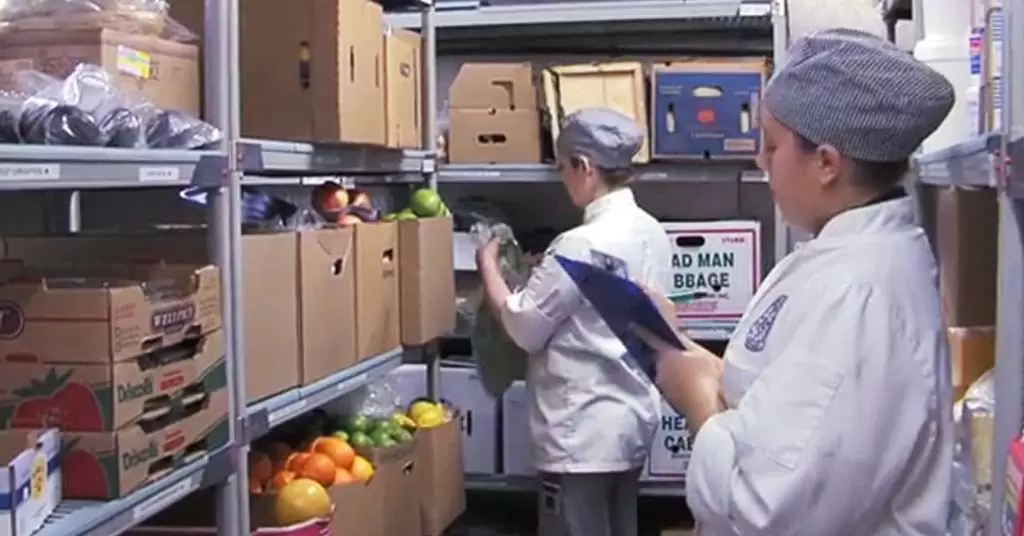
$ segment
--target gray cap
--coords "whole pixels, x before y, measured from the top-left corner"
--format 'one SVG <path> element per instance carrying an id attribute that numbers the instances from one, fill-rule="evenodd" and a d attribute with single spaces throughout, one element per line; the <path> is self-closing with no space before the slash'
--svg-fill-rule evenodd
<path id="1" fill-rule="evenodd" d="M 956 101 L 953 88 L 944 76 L 883 39 L 865 32 L 846 29 L 834 29 L 815 33 L 797 40 L 788 52 L 787 59 L 774 75 L 764 90 L 763 105 L 774 118 L 814 143 L 832 145 L 846 157 L 872 162 L 892 162 L 908 158 L 926 138 L 940 126 Z"/>
<path id="2" fill-rule="evenodd" d="M 586 156 L 595 167 L 606 169 L 624 169 L 630 167 L 633 159 L 644 141 L 644 132 L 631 118 L 614 110 L 603 108 L 584 108 L 565 116 L 557 139 L 556 148 L 559 155 L 568 157 L 574 155 Z"/>

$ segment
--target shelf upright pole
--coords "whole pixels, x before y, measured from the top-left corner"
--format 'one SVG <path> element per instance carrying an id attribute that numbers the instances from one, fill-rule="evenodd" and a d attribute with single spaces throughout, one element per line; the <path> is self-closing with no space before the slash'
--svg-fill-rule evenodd
<path id="1" fill-rule="evenodd" d="M 421 23 L 422 41 L 423 103 L 422 110 L 423 114 L 422 123 L 423 145 L 430 163 L 424 169 L 424 177 L 428 186 L 436 191 L 438 189 L 436 164 L 438 149 L 438 129 L 437 125 L 438 93 L 437 71 L 438 71 L 434 0 L 429 0 L 423 9 Z M 430 344 L 424 350 L 423 356 L 426 363 L 428 396 L 436 401 L 440 396 L 440 358 L 437 344 Z"/>
<path id="2" fill-rule="evenodd" d="M 990 536 L 1002 536 L 1006 495 L 1005 482 L 1007 451 L 1009 444 L 1020 435 L 1024 416 L 1024 328 L 1024 238 L 1021 225 L 1024 215 L 1019 185 L 1024 178 L 1024 162 L 1012 162 L 1007 170 L 1011 175 L 1007 182 L 1011 187 L 1000 192 L 1000 219 L 998 243 L 998 281 L 996 333 L 995 398 L 995 435 L 992 445 L 992 492 L 988 531 Z M 1002 85 L 1003 99 L 1002 130 L 1005 156 L 1008 141 L 1019 135 L 1024 124 L 1024 69 L 1019 68 L 1015 62 L 1024 61 L 1024 36 L 1019 32 L 1004 32 Z M 1004 29 L 1013 28 L 1024 22 L 1024 0 L 1009 0 L 1004 5 Z"/>
<path id="3" fill-rule="evenodd" d="M 773 58 L 773 70 L 778 69 L 785 60 L 790 38 L 789 34 L 788 7 L 788 0 L 772 0 Z M 794 240 L 792 234 L 792 230 L 786 222 L 777 204 L 773 204 L 774 212 L 774 264 L 782 260 L 792 249 Z"/>
<path id="4" fill-rule="evenodd" d="M 240 136 L 238 37 L 238 0 L 205 0 L 205 50 L 204 67 L 207 116 L 223 133 L 222 151 L 226 154 L 225 185 L 210 191 L 211 223 L 211 258 L 215 259 L 221 271 L 223 328 L 225 332 L 229 398 L 229 446 L 232 450 L 233 473 L 217 490 L 217 521 L 219 536 L 239 536 L 249 534 L 248 476 L 246 468 L 248 448 L 246 443 L 244 421 L 246 408 L 241 313 L 242 309 L 241 282 L 241 195 L 236 142 Z"/>

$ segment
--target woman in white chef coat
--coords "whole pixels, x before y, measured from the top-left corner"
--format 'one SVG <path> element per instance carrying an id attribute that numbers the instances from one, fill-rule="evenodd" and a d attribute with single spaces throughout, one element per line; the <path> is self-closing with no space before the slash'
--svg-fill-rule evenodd
<path id="1" fill-rule="evenodd" d="M 644 140 L 643 132 L 630 118 L 608 109 L 585 109 L 567 116 L 557 139 L 558 166 L 572 202 L 584 210 L 583 224 L 557 237 L 521 292 L 511 293 L 502 278 L 497 261 L 497 241 L 485 246 L 478 253 L 478 266 L 488 302 L 496 309 L 509 336 L 530 354 L 527 377 L 529 424 L 535 464 L 541 479 L 538 536 L 634 536 L 637 531 L 637 483 L 660 419 L 655 385 L 627 354 L 625 349 L 554 258 L 554 254 L 591 263 L 664 292 L 669 289 L 670 242 L 658 221 L 637 206 L 630 188 L 632 160 Z"/>
<path id="2" fill-rule="evenodd" d="M 762 106 L 764 144 L 758 165 L 769 174 L 774 199 L 788 222 L 814 236 L 779 263 L 761 284 L 721 359 L 694 345 L 681 355 L 651 340 L 659 348 L 657 381 L 665 397 L 684 414 L 695 438 L 687 479 L 687 500 L 704 536 L 939 536 L 945 534 L 951 491 L 952 424 L 949 359 L 936 283 L 936 266 L 926 235 L 915 223 L 915 206 L 899 185 L 914 150 L 943 122 L 954 102 L 954 90 L 943 76 L 878 37 L 852 30 L 828 30 L 798 40 L 765 89 Z"/>

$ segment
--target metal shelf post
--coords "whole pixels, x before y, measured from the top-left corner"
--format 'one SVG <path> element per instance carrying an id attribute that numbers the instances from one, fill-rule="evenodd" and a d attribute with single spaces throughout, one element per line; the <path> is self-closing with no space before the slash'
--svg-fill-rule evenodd
<path id="1" fill-rule="evenodd" d="M 421 17 L 423 90 L 422 123 L 423 147 L 432 158 L 437 156 L 439 131 L 437 125 L 438 92 L 437 67 L 437 40 L 435 20 L 436 8 L 433 0 L 429 0 L 428 4 L 424 6 Z M 437 345 L 432 344 L 424 349 L 423 356 L 426 364 L 428 396 L 436 400 L 440 394 L 440 360 Z M 424 168 L 424 177 L 429 187 L 437 191 L 438 186 L 438 177 L 436 166 L 432 161 L 428 168 Z"/>

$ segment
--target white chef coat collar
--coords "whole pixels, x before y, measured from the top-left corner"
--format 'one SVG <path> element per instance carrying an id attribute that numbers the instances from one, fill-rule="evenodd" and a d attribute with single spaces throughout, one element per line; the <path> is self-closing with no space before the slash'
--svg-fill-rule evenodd
<path id="1" fill-rule="evenodd" d="M 893 199 L 850 209 L 835 216 L 822 228 L 816 239 L 832 239 L 902 229 L 916 225 L 915 207 L 913 198 L 905 195 Z"/>
<path id="2" fill-rule="evenodd" d="M 594 220 L 603 214 L 616 209 L 624 207 L 635 206 L 635 199 L 632 191 L 628 188 L 622 188 L 610 192 L 589 203 L 584 210 L 584 223 L 588 223 Z"/>

